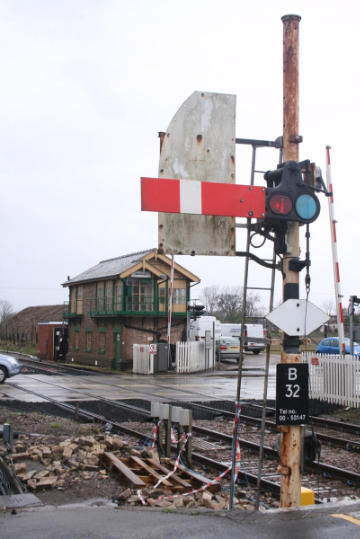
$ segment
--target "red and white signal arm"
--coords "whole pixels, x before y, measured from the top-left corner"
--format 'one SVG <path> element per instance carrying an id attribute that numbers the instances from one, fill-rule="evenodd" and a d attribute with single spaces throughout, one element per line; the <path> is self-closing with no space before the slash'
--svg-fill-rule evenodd
<path id="1" fill-rule="evenodd" d="M 153 178 L 141 177 L 141 206 L 143 211 L 152 211 L 168 213 L 178 213 L 202 215 L 259 218 L 265 218 L 265 201 L 266 191 L 265 187 L 231 184 L 227 183 L 207 182 L 176 179 Z"/>

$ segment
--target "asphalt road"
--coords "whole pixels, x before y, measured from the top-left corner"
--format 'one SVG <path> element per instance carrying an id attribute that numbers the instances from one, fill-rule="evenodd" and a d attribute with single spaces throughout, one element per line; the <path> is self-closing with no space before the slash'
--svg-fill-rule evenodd
<path id="1" fill-rule="evenodd" d="M 304 509 L 297 511 L 270 511 L 266 513 L 241 512 L 203 513 L 171 513 L 162 511 L 134 510 L 125 510 L 107 506 L 81 506 L 77 505 L 57 508 L 49 507 L 21 512 L 15 515 L 10 513 L 0 514 L 0 538 L 5 539 L 83 539 L 163 539 L 173 538 L 212 539 L 228 538 L 245 539 L 337 539 L 342 536 L 348 539 L 358 539 L 360 535 L 360 504 L 349 504 L 341 507 L 337 504 L 330 504 L 325 507 L 316 507 L 312 510 Z"/>

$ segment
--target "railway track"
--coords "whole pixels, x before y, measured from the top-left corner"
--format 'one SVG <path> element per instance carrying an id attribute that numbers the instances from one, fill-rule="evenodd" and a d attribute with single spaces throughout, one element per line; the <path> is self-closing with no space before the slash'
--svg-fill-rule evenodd
<path id="1" fill-rule="evenodd" d="M 92 369 L 79 368 L 74 366 L 61 364 L 52 364 L 18 354 L 22 362 L 48 374 L 70 373 L 72 374 L 83 375 L 100 374 Z M 348 432 L 354 434 L 360 435 L 360 425 L 338 421 L 328 418 L 321 418 L 314 416 L 310 416 L 310 419 L 313 424 L 321 427 L 328 428 L 341 432 Z M 201 392 L 195 392 L 183 389 L 176 389 L 184 394 L 194 395 L 203 397 L 209 401 L 212 401 L 212 396 Z M 101 384 L 113 387 L 120 388 L 125 391 L 131 391 L 127 388 L 115 383 L 101 381 Z M 256 409 L 262 409 L 262 405 L 251 402 L 244 401 L 243 405 Z M 275 415 L 275 409 L 267 405 L 266 410 L 267 417 Z M 234 413 L 228 410 L 216 409 L 219 413 L 227 415 L 229 417 L 233 417 Z M 173 387 L 157 383 L 153 386 L 171 390 Z M 246 419 L 253 420 L 259 419 L 256 417 L 252 417 L 246 416 Z M 274 425 L 274 422 L 269 421 L 269 426 Z M 149 395 L 140 390 L 138 393 Z"/>
<path id="2" fill-rule="evenodd" d="M 6 495 L 21 494 L 25 492 L 25 490 L 23 486 L 10 466 L 6 463 L 2 457 L 0 457 L 0 495 Z"/>
<path id="3" fill-rule="evenodd" d="M 193 460 L 202 466 L 223 472 L 228 468 L 231 461 L 231 446 L 232 438 L 230 434 L 203 427 L 194 422 L 193 429 L 194 435 L 194 448 L 200 448 L 193 453 Z M 360 485 L 360 475 L 355 472 L 323 462 L 313 462 L 306 467 L 310 474 L 305 475 L 308 486 L 315 490 L 314 483 L 319 488 L 319 477 L 322 477 L 321 483 L 323 492 L 334 492 L 334 487 L 328 488 L 329 479 L 342 483 L 335 489 L 344 491 L 347 487 L 352 492 L 352 485 Z M 82 417 L 87 420 L 105 424 L 110 424 L 114 430 L 134 437 L 145 442 L 149 440 L 149 427 L 143 424 L 137 429 L 129 427 L 126 423 L 114 421 L 109 417 L 98 414 L 68 403 L 60 403 L 43 394 L 23 388 L 18 384 L 12 384 L 19 389 L 31 393 L 48 401 L 77 416 Z M 240 441 L 243 456 L 240 477 L 242 483 L 254 485 L 257 481 L 257 475 L 259 443 L 249 440 L 242 437 Z M 264 451 L 266 460 L 262 474 L 261 485 L 262 490 L 271 491 L 276 498 L 279 494 L 279 474 L 277 473 L 278 451 L 270 446 L 265 446 Z M 141 407 L 122 402 L 104 399 L 99 400 L 114 408 L 121 408 L 135 414 L 150 422 L 150 415 L 149 411 Z M 220 448 L 215 446 L 211 451 L 221 453 L 221 461 L 205 455 L 209 452 L 209 444 L 217 440 L 224 445 Z M 231 421 L 226 424 L 231 430 Z M 217 410 L 211 407 L 205 406 L 206 409 Z M 316 474 L 316 478 L 311 478 L 311 474 Z M 204 445 L 208 447 L 203 450 Z"/>
<path id="4" fill-rule="evenodd" d="M 337 421 L 327 418 L 325 419 L 314 416 L 310 416 L 309 423 L 312 427 L 316 426 L 316 436 L 318 440 L 331 446 L 342 448 L 351 451 L 360 451 L 360 426 L 358 425 Z M 80 376 L 84 374 L 88 374 L 88 370 L 81 369 L 65 365 L 44 365 L 37 360 L 26 358 L 22 358 L 23 361 L 43 372 L 54 374 L 61 372 L 67 372 L 76 373 Z M 210 414 L 218 414 L 233 419 L 235 415 L 232 411 L 198 403 L 192 401 L 191 408 L 206 411 Z M 136 390 L 130 389 L 115 383 L 102 381 L 101 384 L 120 389 L 126 392 L 136 393 L 142 398 L 149 399 L 149 397 L 158 400 L 160 399 L 156 394 L 152 394 L 147 391 Z M 261 418 L 251 415 L 242 413 L 241 418 L 242 423 L 261 427 Z M 206 398 L 211 401 L 211 396 L 200 393 L 177 389 L 177 390 L 189 395 L 190 400 L 195 395 Z M 277 427 L 275 422 L 267 418 L 265 422 L 265 427 L 277 433 Z M 91 393 L 80 390 L 72 390 L 86 396 L 107 402 L 109 400 L 98 397 Z M 257 410 L 262 409 L 262 405 L 246 402 L 246 408 Z M 154 388 L 173 389 L 168 386 L 157 382 Z M 265 413 L 275 415 L 275 409 L 267 406 Z M 180 405 L 184 404 L 176 402 L 171 399 L 161 398 L 162 401 Z M 56 386 L 68 391 L 67 387 L 59 385 Z M 351 434 L 351 438 L 343 436 L 346 433 Z"/>

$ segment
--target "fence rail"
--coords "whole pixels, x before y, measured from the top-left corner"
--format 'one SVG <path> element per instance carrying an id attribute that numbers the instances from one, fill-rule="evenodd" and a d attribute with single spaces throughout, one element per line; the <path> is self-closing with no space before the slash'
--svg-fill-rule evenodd
<path id="1" fill-rule="evenodd" d="M 351 407 L 360 407 L 360 360 L 352 356 L 348 355 L 343 356 L 339 355 L 319 354 L 312 352 L 304 352 L 302 355 L 303 362 L 308 363 L 309 367 L 309 393 L 311 398 Z"/>

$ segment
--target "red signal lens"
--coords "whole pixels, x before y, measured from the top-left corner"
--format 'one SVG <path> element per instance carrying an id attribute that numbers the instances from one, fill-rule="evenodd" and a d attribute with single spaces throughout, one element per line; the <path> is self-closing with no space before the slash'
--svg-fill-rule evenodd
<path id="1" fill-rule="evenodd" d="M 293 206 L 292 201 L 290 197 L 283 194 L 277 193 L 272 195 L 269 201 L 269 206 L 272 212 L 276 214 L 283 215 L 288 215 L 291 211 Z"/>

